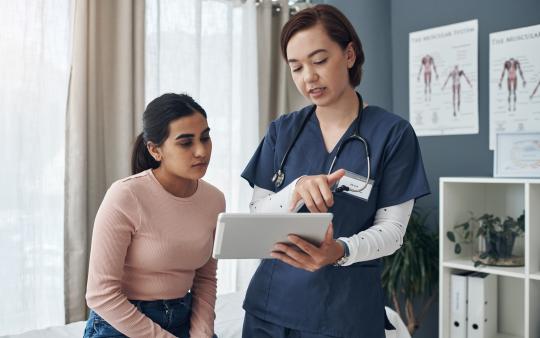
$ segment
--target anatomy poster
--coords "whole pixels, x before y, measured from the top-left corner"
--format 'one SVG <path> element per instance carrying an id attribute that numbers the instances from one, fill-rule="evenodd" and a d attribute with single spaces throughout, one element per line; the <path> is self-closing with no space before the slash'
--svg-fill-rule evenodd
<path id="1" fill-rule="evenodd" d="M 478 20 L 472 20 L 464 22 L 410 33 L 409 38 L 409 103 L 410 121 L 418 136 L 469 134 L 478 134 Z"/>
<path id="2" fill-rule="evenodd" d="M 523 132 L 540 131 L 540 25 L 527 27 L 499 32 L 490 34 L 490 149 L 495 149 L 497 132 Z"/>

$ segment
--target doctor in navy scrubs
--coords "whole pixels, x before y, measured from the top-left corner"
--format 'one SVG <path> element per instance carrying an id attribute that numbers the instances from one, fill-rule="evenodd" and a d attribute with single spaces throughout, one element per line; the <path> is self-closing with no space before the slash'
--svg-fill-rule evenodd
<path id="1" fill-rule="evenodd" d="M 250 208 L 252 212 L 330 212 L 334 215 L 323 242 L 318 247 L 294 235 L 288 236 L 293 245 L 276 243 L 271 259 L 263 260 L 250 283 L 244 304 L 246 312 L 243 329 L 243 338 L 275 338 L 288 337 L 319 338 L 323 337 L 378 338 L 385 337 L 385 331 L 394 329 L 386 318 L 381 283 L 382 257 L 391 254 L 400 248 L 415 200 L 430 193 L 416 135 L 408 121 L 379 107 L 366 104 L 355 88 L 361 80 L 364 55 L 361 43 L 352 25 L 340 11 L 330 5 L 317 5 L 299 12 L 288 21 L 281 31 L 281 50 L 297 88 L 313 104 L 298 111 L 284 115 L 272 122 L 265 136 L 242 175 L 254 189 Z"/>

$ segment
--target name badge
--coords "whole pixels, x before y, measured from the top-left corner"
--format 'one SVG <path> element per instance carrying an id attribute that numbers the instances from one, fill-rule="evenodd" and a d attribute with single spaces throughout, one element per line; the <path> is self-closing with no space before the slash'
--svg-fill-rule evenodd
<path id="1" fill-rule="evenodd" d="M 335 186 L 336 188 L 344 186 L 350 190 L 345 190 L 342 192 L 366 201 L 368 201 L 374 182 L 371 178 L 366 186 L 363 190 L 359 191 L 354 191 L 361 189 L 365 186 L 366 177 L 357 174 L 349 171 L 345 170 L 345 175 L 339 180 Z"/>

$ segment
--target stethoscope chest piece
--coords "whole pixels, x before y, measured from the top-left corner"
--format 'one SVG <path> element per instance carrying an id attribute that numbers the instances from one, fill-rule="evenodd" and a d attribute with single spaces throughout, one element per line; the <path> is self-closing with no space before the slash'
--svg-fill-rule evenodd
<path id="1" fill-rule="evenodd" d="M 356 122 L 356 131 L 341 144 L 338 146 L 338 150 L 329 169 L 328 174 L 332 172 L 335 163 L 346 143 L 350 141 L 355 140 L 362 142 L 365 147 L 366 157 L 368 169 L 368 173 L 367 178 L 363 187 L 355 192 L 360 192 L 366 188 L 370 179 L 370 160 L 369 149 L 367 141 L 360 136 L 360 122 L 363 110 L 363 102 L 362 98 L 358 93 L 359 101 L 359 107 L 358 118 Z M 277 189 L 283 184 L 285 176 L 284 170 L 283 169 L 287 160 L 288 156 L 290 152 L 304 128 L 307 122 L 313 114 L 315 112 L 316 106 L 312 106 L 314 107 L 306 114 L 292 141 L 289 145 L 284 155 L 278 170 L 274 174 L 272 177 L 272 182 Z"/>
<path id="2" fill-rule="evenodd" d="M 282 170 L 280 169 L 273 175 L 272 180 L 276 188 L 279 188 L 283 183 L 285 176 Z"/>

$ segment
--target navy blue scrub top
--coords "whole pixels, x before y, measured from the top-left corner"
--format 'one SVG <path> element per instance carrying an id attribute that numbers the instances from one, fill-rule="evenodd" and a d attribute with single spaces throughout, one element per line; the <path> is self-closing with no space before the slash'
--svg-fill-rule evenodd
<path id="1" fill-rule="evenodd" d="M 262 261 L 250 283 L 244 303 L 244 310 L 259 318 L 292 329 L 340 337 L 383 337 L 386 319 L 381 281 L 382 259 L 356 263 L 345 267 L 326 266 L 313 273 L 299 269 L 274 259 L 268 259 Z M 371 174 L 374 184 L 368 202 L 344 193 L 334 193 L 334 206 L 328 211 L 334 214 L 333 222 L 335 238 L 352 236 L 372 226 L 376 210 L 422 197 L 430 193 L 417 139 L 410 122 L 377 106 L 367 106 L 360 116 L 360 134 L 369 144 L 371 155 Z M 265 137 L 242 174 L 251 186 L 256 186 L 275 192 L 285 187 L 300 176 L 326 174 L 337 151 L 337 145 L 330 153 L 326 150 L 319 123 L 314 112 L 291 150 L 284 169 L 285 179 L 280 189 L 276 189 L 271 180 L 303 119 L 314 106 L 308 106 L 298 111 L 283 116 L 272 122 Z M 364 147 L 360 141 L 352 141 L 346 144 L 334 167 L 334 171 L 342 168 L 367 177 L 367 166 Z M 352 133 L 356 127 L 355 120 L 345 133 L 339 143 Z M 299 212 L 310 212 L 304 207 Z"/>

